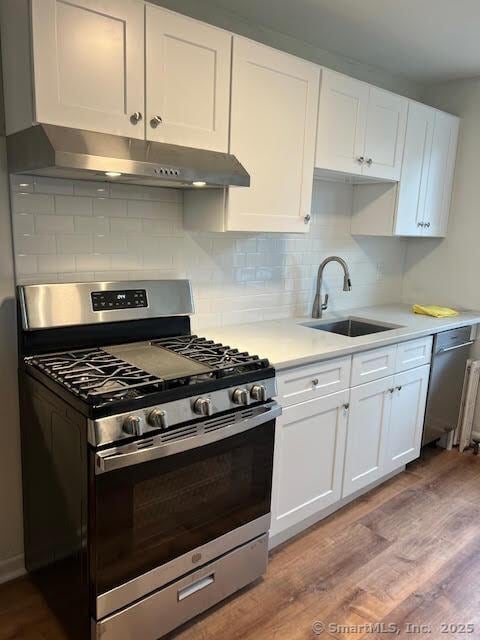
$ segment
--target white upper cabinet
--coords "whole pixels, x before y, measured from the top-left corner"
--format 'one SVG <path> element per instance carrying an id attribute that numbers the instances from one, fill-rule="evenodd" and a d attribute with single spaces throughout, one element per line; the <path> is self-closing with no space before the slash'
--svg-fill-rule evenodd
<path id="1" fill-rule="evenodd" d="M 387 180 L 398 181 L 400 178 L 402 163 L 407 118 L 408 102 L 405 98 L 371 86 L 369 94 L 368 109 L 365 142 L 365 162 L 363 166 L 363 175 Z"/>
<path id="2" fill-rule="evenodd" d="M 251 188 L 231 188 L 228 195 L 227 226 L 228 230 L 253 231 L 304 232 L 310 227 L 305 217 L 310 215 L 312 194 L 316 120 L 318 103 L 319 69 L 316 65 L 290 55 L 241 37 L 234 36 L 232 72 L 232 81 L 230 150 L 243 164 L 251 176 Z"/>
<path id="3" fill-rule="evenodd" d="M 354 186 L 354 203 L 351 230 L 354 235 L 381 235 L 433 237 L 446 236 L 453 183 L 459 126 L 459 118 L 419 103 L 410 101 L 409 106 L 401 175 L 399 184 L 367 184 Z"/>
<path id="4" fill-rule="evenodd" d="M 394 230 L 395 235 L 416 235 L 422 232 L 425 210 L 430 161 L 435 120 L 435 111 L 427 106 L 417 103 L 411 102 L 409 106 L 403 165 L 398 193 L 397 211 Z"/>
<path id="5" fill-rule="evenodd" d="M 423 236 L 446 236 L 448 221 L 453 185 L 459 128 L 459 119 L 445 112 L 435 111 L 435 122 L 429 167 L 427 191 L 423 231 Z"/>
<path id="6" fill-rule="evenodd" d="M 392 181 L 398 181 L 400 177 L 408 103 L 405 98 L 331 71 L 323 69 L 320 96 L 315 167 L 324 170 L 365 176 L 371 178 Z"/>
<path id="7" fill-rule="evenodd" d="M 226 152 L 228 147 L 231 47 L 231 34 L 206 24 L 153 5 L 146 5 L 146 137 L 150 140 Z"/>
<path id="8" fill-rule="evenodd" d="M 369 89 L 367 84 L 323 68 L 321 75 L 321 82 L 315 167 L 333 170 L 348 173 L 361 173 L 364 158 L 365 134 L 367 120 Z"/>
<path id="9" fill-rule="evenodd" d="M 34 75 L 34 121 L 128 136 L 138 138 L 144 138 L 144 3 L 130 0 L 31 0 L 32 52 Z"/>

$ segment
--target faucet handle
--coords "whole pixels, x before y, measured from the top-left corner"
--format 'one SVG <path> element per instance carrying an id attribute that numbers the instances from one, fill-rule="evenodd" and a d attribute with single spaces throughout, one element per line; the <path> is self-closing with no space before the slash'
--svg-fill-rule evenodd
<path id="1" fill-rule="evenodd" d="M 328 306 L 329 296 L 329 294 L 327 293 L 324 298 L 324 301 L 321 306 L 322 310 L 323 311 L 327 310 Z"/>

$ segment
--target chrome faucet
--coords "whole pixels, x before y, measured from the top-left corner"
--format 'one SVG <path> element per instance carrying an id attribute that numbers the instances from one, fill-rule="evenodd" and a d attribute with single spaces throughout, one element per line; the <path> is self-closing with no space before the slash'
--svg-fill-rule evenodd
<path id="1" fill-rule="evenodd" d="M 339 263 L 344 272 L 344 280 L 343 291 L 351 291 L 351 284 L 350 275 L 347 263 L 341 257 L 335 256 L 330 256 L 321 263 L 318 270 L 316 291 L 312 311 L 312 318 L 321 318 L 323 313 L 328 307 L 328 302 L 329 296 L 327 293 L 323 302 L 322 303 L 321 290 L 324 269 L 329 262 L 335 261 Z"/>

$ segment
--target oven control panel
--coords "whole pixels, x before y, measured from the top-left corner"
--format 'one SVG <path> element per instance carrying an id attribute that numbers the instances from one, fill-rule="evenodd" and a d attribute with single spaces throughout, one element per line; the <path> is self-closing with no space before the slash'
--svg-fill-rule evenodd
<path id="1" fill-rule="evenodd" d="M 137 289 L 133 290 L 101 291 L 92 292 L 91 296 L 93 311 L 101 311 L 121 309 L 128 309 L 144 307 L 148 306 L 146 290 L 142 289 Z"/>

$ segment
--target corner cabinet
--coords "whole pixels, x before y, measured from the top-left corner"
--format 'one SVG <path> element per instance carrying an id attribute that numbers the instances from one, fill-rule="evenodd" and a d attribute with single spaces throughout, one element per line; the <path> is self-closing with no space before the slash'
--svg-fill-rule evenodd
<path id="1" fill-rule="evenodd" d="M 459 121 L 457 117 L 411 100 L 409 104 L 405 146 L 399 185 L 377 184 L 354 185 L 354 201 L 351 231 L 354 235 L 407 236 L 414 237 L 444 237 L 447 231 L 456 157 L 459 127 Z"/>
<path id="2" fill-rule="evenodd" d="M 251 188 L 231 188 L 224 193 L 208 191 L 185 194 L 185 223 L 188 228 L 217 231 L 286 232 L 308 232 L 310 219 L 319 79 L 319 66 L 247 39 L 234 36 L 233 41 L 231 108 L 230 123 L 230 152 L 240 160 L 251 176 Z"/>
<path id="3" fill-rule="evenodd" d="M 400 177 L 407 116 L 408 100 L 402 97 L 323 68 L 321 82 L 315 167 L 322 170 L 352 174 L 383 180 L 398 181 Z"/>

